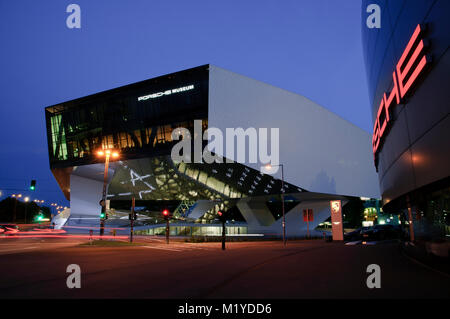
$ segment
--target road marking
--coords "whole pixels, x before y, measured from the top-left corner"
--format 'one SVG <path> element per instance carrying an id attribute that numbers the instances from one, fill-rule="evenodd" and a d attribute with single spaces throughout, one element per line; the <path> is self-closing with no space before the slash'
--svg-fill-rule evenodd
<path id="1" fill-rule="evenodd" d="M 176 251 L 183 251 L 202 250 L 210 250 L 215 248 L 209 247 L 203 247 L 184 245 L 185 244 L 178 245 L 174 244 L 176 245 L 170 245 L 169 247 L 161 246 L 144 246 L 142 247 L 148 248 L 159 249 L 163 250 Z"/>
<path id="2" fill-rule="evenodd" d="M 354 245 L 361 244 L 362 241 L 360 240 L 358 241 L 354 241 L 345 243 L 345 245 Z"/>
<path id="3" fill-rule="evenodd" d="M 157 247 L 153 246 L 143 246 L 144 248 L 157 249 L 171 251 L 182 251 L 182 250 L 170 248 Z"/>

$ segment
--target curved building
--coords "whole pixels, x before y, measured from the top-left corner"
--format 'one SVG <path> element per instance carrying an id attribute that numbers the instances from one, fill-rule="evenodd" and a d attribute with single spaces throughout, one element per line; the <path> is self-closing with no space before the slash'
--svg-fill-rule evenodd
<path id="1" fill-rule="evenodd" d="M 70 215 L 65 226 L 88 227 L 99 224 L 102 193 L 104 182 L 104 157 L 97 156 L 100 150 L 110 149 L 120 153 L 109 165 L 106 194 L 110 206 L 105 209 L 112 212 L 109 219 L 126 226 L 133 197 L 140 212 L 138 222 L 154 227 L 162 227 L 161 211 L 168 209 L 182 224 L 179 233 L 186 233 L 186 223 L 193 222 L 197 225 L 217 223 L 218 211 L 223 212 L 229 220 L 245 219 L 249 233 L 280 234 L 283 208 L 286 213 L 287 236 L 302 236 L 330 216 L 330 200 L 341 200 L 344 205 L 350 197 L 380 197 L 375 174 L 371 161 L 370 134 L 304 97 L 211 65 L 204 65 L 51 106 L 46 108 L 47 131 L 50 165 L 53 173 L 70 204 Z M 193 154 L 189 160 L 174 157 L 174 150 L 186 140 Z M 212 147 L 208 141 L 225 140 L 222 147 Z M 215 160 L 211 162 L 205 157 L 210 152 L 214 153 Z M 272 163 L 273 170 L 264 171 L 267 163 Z M 177 134 L 184 132 L 182 142 Z"/>
<path id="2" fill-rule="evenodd" d="M 392 1 L 362 0 L 362 37 L 371 109 L 374 126 L 372 144 L 374 163 L 378 173 L 384 212 L 393 214 L 402 213 L 406 221 L 412 219 L 414 227 L 413 232 L 416 238 L 427 240 L 448 238 L 450 217 L 450 87 L 450 20 L 448 16 L 450 12 L 450 0 L 398 0 Z M 381 28 L 369 28 L 366 22 L 371 13 L 366 11 L 370 4 L 377 4 L 381 10 Z"/>

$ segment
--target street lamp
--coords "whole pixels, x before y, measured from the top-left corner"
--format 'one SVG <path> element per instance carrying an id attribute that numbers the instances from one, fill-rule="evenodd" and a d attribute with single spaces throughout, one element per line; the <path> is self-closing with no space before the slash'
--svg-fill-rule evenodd
<path id="1" fill-rule="evenodd" d="M 28 195 L 27 197 L 24 197 L 25 207 L 25 223 L 27 223 L 27 212 L 28 204 L 27 204 L 29 200 L 29 199 Z"/>
<path id="2" fill-rule="evenodd" d="M 274 166 L 277 167 L 281 167 L 281 172 L 282 182 L 281 189 L 282 209 L 282 219 L 283 239 L 283 245 L 286 246 L 286 229 L 285 216 L 284 197 L 284 175 L 283 164 L 275 165 L 267 164 L 265 167 L 267 171 L 271 171 Z"/>
<path id="3" fill-rule="evenodd" d="M 11 197 L 17 199 L 14 202 L 13 220 L 13 224 L 15 224 L 16 220 L 16 211 L 18 198 L 22 197 L 22 194 L 12 194 Z"/>
<path id="4" fill-rule="evenodd" d="M 116 158 L 120 155 L 117 151 L 116 151 L 108 149 L 104 150 L 99 150 L 96 154 L 100 157 L 105 157 L 105 161 L 104 176 L 103 190 L 101 203 L 102 209 L 101 207 L 100 229 L 100 236 L 103 236 L 104 232 L 105 221 L 106 213 L 106 191 L 108 174 L 108 170 L 110 157 Z"/>

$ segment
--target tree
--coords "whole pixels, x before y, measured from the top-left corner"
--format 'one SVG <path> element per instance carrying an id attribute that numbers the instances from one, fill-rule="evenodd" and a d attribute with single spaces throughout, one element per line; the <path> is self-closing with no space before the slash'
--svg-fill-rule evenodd
<path id="1" fill-rule="evenodd" d="M 356 228 L 361 226 L 362 222 L 364 219 L 364 206 L 363 201 L 359 198 L 351 198 L 347 204 L 343 207 L 344 222 L 346 222 L 348 227 L 352 228 Z"/>
<path id="2" fill-rule="evenodd" d="M 32 222 L 34 216 L 40 212 L 41 208 L 34 202 L 24 202 L 20 201 L 15 198 L 8 197 L 0 202 L 0 222 L 10 223 L 13 222 L 14 208 L 16 211 L 16 222 L 27 223 Z M 24 219 L 26 214 L 26 220 Z"/>

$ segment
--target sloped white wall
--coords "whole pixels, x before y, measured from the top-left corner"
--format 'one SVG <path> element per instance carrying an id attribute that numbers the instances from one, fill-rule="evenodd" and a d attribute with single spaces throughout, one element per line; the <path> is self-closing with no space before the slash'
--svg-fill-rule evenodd
<path id="1" fill-rule="evenodd" d="M 70 178 L 71 197 L 70 204 L 70 216 L 65 226 L 71 226 L 68 230 L 80 232 L 88 232 L 90 226 L 98 228 L 100 224 L 100 217 L 101 207 L 98 202 L 102 199 L 104 166 L 103 164 L 94 164 L 76 167 L 73 171 Z M 114 173 L 113 165 L 112 164 L 108 172 L 108 184 L 112 180 Z M 94 229 L 94 233 L 98 232 L 98 229 Z"/>
<path id="2" fill-rule="evenodd" d="M 370 134 L 306 98 L 299 95 L 214 66 L 210 66 L 209 91 L 209 127 L 219 128 L 225 133 L 225 128 L 273 128 L 278 127 L 280 131 L 280 163 L 284 164 L 285 180 L 295 185 L 311 191 L 335 194 L 379 198 L 380 194 L 377 175 L 373 163 Z M 242 163 L 258 170 L 264 163 Z M 275 176 L 280 178 L 280 171 Z"/>
<path id="3" fill-rule="evenodd" d="M 303 221 L 303 209 L 312 209 L 314 218 L 312 222 L 309 222 L 309 230 L 311 236 L 322 236 L 321 232 L 314 230 L 317 226 L 331 216 L 329 200 L 307 200 L 300 203 L 285 214 L 286 224 L 286 237 L 301 237 L 306 236 L 308 227 L 307 223 Z M 248 233 L 254 233 L 263 234 L 271 236 L 282 236 L 282 219 L 281 217 L 276 220 L 274 220 L 264 201 L 260 201 L 257 203 L 266 208 L 255 209 L 248 204 L 248 202 L 253 200 L 250 198 L 246 198 L 239 201 L 237 205 L 248 224 Z M 268 213 L 273 221 L 270 225 L 263 225 L 258 219 L 258 215 L 266 215 L 266 211 Z M 343 201 L 344 205 L 347 201 Z"/>

